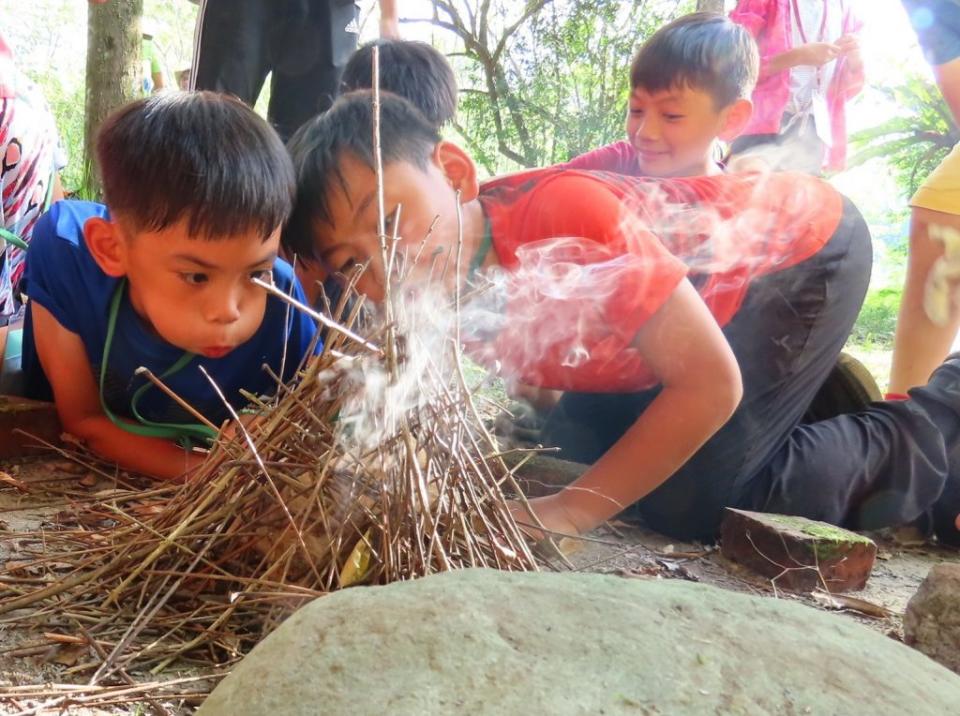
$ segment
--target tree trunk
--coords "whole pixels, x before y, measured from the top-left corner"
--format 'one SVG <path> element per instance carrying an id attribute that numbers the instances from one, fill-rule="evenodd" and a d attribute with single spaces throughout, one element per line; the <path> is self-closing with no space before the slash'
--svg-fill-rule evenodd
<path id="1" fill-rule="evenodd" d="M 86 69 L 84 167 L 83 193 L 90 198 L 99 197 L 101 186 L 94 167 L 95 158 L 94 145 L 97 130 L 104 119 L 114 110 L 139 96 L 142 78 L 140 21 L 143 11 L 143 0 L 112 0 L 103 4 L 90 3 L 88 13 L 88 43 Z"/>
<path id="2" fill-rule="evenodd" d="M 725 9 L 725 5 L 724 0 L 697 0 L 697 11 L 703 11 L 719 13 L 724 13 Z"/>

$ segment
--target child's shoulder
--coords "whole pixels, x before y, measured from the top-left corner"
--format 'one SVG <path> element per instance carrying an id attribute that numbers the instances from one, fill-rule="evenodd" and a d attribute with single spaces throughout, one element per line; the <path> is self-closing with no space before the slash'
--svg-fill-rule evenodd
<path id="1" fill-rule="evenodd" d="M 65 200 L 54 203 L 38 221 L 33 233 L 29 253 L 29 258 L 35 258 L 39 253 L 75 251 L 83 245 L 83 228 L 88 219 L 96 217 L 109 217 L 106 205 L 88 201 Z"/>
<path id="2" fill-rule="evenodd" d="M 104 273 L 87 249 L 83 237 L 84 224 L 91 218 L 109 216 L 106 207 L 93 202 L 77 201 L 59 201 L 36 224 L 26 258 L 26 291 L 31 301 L 43 306 L 68 330 L 79 332 L 81 323 L 92 315 L 100 315 L 118 281 Z"/>

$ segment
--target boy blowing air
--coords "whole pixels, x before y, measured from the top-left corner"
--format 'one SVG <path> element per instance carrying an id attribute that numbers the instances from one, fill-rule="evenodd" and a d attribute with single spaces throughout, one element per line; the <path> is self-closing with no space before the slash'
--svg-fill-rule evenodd
<path id="1" fill-rule="evenodd" d="M 454 119 L 457 107 L 457 84 L 452 68 L 444 55 L 426 42 L 380 38 L 361 45 L 350 57 L 345 66 L 341 80 L 341 92 L 372 88 L 372 61 L 374 49 L 378 50 L 380 71 L 379 76 L 380 87 L 409 100 L 438 131 Z M 331 306 L 337 306 L 341 293 L 340 282 L 327 276 L 326 268 L 304 256 L 296 262 L 297 275 L 311 304 L 324 308 L 320 299 L 320 285 Z"/>
<path id="2" fill-rule="evenodd" d="M 314 338 L 314 324 L 251 282 L 251 278 L 273 279 L 278 287 L 303 300 L 290 266 L 278 258 L 280 228 L 290 214 L 294 187 L 290 159 L 275 132 L 242 102 L 209 92 L 160 95 L 130 104 L 107 119 L 96 143 L 106 205 L 76 201 L 58 202 L 37 225 L 26 274 L 29 294 L 23 364 L 28 396 L 54 400 L 64 429 L 87 444 L 94 453 L 127 469 L 165 479 L 183 479 L 203 458 L 166 438 L 210 436 L 211 432 L 137 370 L 148 369 L 215 426 L 228 417 L 228 411 L 200 368 L 205 370 L 236 409 L 247 403 L 240 390 L 257 394 L 274 390 L 277 384 L 262 366 L 289 380 Z"/>
<path id="3" fill-rule="evenodd" d="M 380 126 L 387 216 L 402 206 L 397 228 L 402 246 L 454 266 L 458 247 L 457 201 L 463 214 L 461 281 L 473 268 L 515 278 L 501 298 L 499 323 L 488 321 L 467 347 L 484 362 L 500 361 L 505 374 L 532 385 L 582 392 L 565 395 L 549 418 L 544 443 L 561 446 L 564 456 L 593 466 L 565 490 L 530 503 L 545 528 L 563 533 L 586 532 L 632 504 L 653 528 L 678 537 L 713 538 L 725 505 L 786 512 L 864 528 L 906 522 L 932 510 L 942 538 L 957 537 L 954 521 L 960 509 L 955 443 L 960 435 L 960 359 L 948 359 L 910 401 L 878 403 L 866 412 L 800 426 L 801 416 L 834 363 L 856 317 L 869 276 L 870 236 L 856 209 L 825 182 L 797 175 L 737 175 L 659 180 L 559 169 L 530 172 L 478 186 L 475 166 L 464 150 L 446 141 L 406 100 L 384 93 Z M 289 144 L 298 178 L 297 201 L 288 236 L 297 255 L 314 255 L 333 271 L 370 261 L 358 289 L 375 299 L 383 299 L 372 140 L 373 118 L 370 93 L 344 95 L 327 113 L 304 126 Z M 565 295 L 557 289 L 561 278 L 582 275 L 586 283 Z"/>

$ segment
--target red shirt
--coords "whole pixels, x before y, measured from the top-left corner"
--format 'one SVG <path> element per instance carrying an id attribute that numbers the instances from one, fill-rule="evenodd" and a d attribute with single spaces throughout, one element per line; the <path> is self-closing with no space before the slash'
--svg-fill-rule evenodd
<path id="1" fill-rule="evenodd" d="M 551 168 L 512 175 L 483 184 L 479 198 L 489 224 L 493 246 L 504 271 L 493 273 L 494 289 L 487 292 L 495 306 L 485 311 L 483 297 L 466 322 L 480 327 L 468 342 L 468 349 L 481 363 L 498 366 L 504 376 L 542 387 L 595 392 L 627 392 L 651 387 L 658 382 L 632 344 L 638 331 L 688 275 L 721 327 L 736 314 L 754 278 L 791 267 L 816 254 L 829 241 L 842 213 L 842 197 L 828 184 L 811 176 L 791 174 L 745 174 L 682 178 L 667 180 Z"/>
<path id="2" fill-rule="evenodd" d="M 620 140 L 579 155 L 564 163 L 553 165 L 557 168 L 610 172 L 631 176 L 645 176 L 636 150 L 628 140 Z M 724 171 L 724 164 L 718 161 L 717 166 L 720 171 Z"/>
<path id="3" fill-rule="evenodd" d="M 636 150 L 627 140 L 620 140 L 577 156 L 565 163 L 558 165 L 563 168 L 596 171 L 607 171 L 632 176 L 643 176 Z"/>

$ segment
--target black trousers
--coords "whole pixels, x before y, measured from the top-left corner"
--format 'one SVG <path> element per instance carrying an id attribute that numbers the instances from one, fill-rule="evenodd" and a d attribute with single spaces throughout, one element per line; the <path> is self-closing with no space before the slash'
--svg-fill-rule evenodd
<path id="1" fill-rule="evenodd" d="M 203 0 L 198 22 L 192 87 L 233 94 L 252 106 L 259 95 L 267 74 L 272 71 L 271 90 L 268 117 L 284 140 L 288 139 L 300 125 L 328 108 L 337 94 L 342 70 L 357 45 L 358 17 L 357 4 L 352 0 Z"/>
<path id="2" fill-rule="evenodd" d="M 670 479 L 630 509 L 654 529 L 679 538 L 710 540 L 716 535 L 724 506 L 795 514 L 861 529 L 909 522 L 936 508 L 952 521 L 960 508 L 960 450 L 954 447 L 960 434 L 960 359 L 945 363 L 927 386 L 911 391 L 912 400 L 875 403 L 862 414 L 840 416 L 812 424 L 801 424 L 802 416 L 834 365 L 857 316 L 868 285 L 872 259 L 869 231 L 856 209 L 846 201 L 842 221 L 826 247 L 802 264 L 753 282 L 741 309 L 724 331 L 741 367 L 745 396 L 731 419 Z M 566 394 L 546 422 L 543 444 L 561 447 L 561 458 L 592 464 L 636 421 L 657 394 L 657 389 L 633 394 Z"/>

